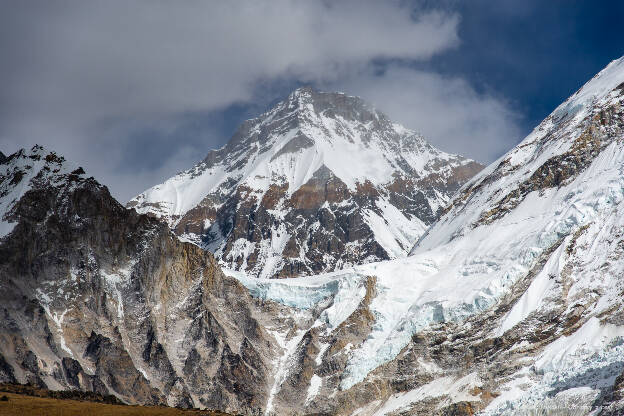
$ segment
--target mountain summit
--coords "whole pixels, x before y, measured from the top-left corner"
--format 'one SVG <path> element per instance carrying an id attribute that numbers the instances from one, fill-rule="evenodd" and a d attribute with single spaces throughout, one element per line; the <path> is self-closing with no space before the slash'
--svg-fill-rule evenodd
<path id="1" fill-rule="evenodd" d="M 460 186 L 482 168 L 477 162 L 433 148 L 421 135 L 396 123 L 359 98 L 340 93 L 324 93 L 307 87 L 298 89 L 269 111 L 242 124 L 226 146 L 211 152 L 197 165 L 146 191 L 129 202 L 128 206 L 165 220 L 177 234 L 215 253 L 226 267 L 265 277 L 289 277 L 329 271 L 352 265 L 404 256 L 437 216 Z"/>

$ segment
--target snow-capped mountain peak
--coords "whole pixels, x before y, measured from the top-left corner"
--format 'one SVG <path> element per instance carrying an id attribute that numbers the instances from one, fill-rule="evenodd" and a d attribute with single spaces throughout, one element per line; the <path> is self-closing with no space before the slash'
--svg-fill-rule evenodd
<path id="1" fill-rule="evenodd" d="M 357 262 L 403 256 L 461 184 L 482 167 L 473 161 L 435 149 L 422 136 L 396 123 L 359 98 L 340 93 L 325 93 L 306 87 L 296 90 L 266 113 L 243 123 L 226 146 L 210 152 L 201 163 L 136 197 L 127 205 L 141 212 L 164 218 L 177 233 L 216 252 L 229 267 L 251 269 L 259 273 L 267 263 L 275 264 L 265 270 L 268 275 L 296 275 L 329 270 Z M 348 253 L 343 259 L 321 259 L 328 254 L 328 236 L 318 236 L 325 248 L 316 247 L 315 260 L 308 258 L 310 236 L 321 227 L 324 234 L 343 235 L 334 242 Z M 280 227 L 285 218 L 302 208 L 307 213 L 298 213 L 305 218 L 306 235 L 295 236 L 294 223 Z M 346 223 L 338 234 L 334 227 L 317 220 L 319 210 L 331 212 L 331 216 L 344 216 Z M 253 238 L 253 228 L 233 238 L 232 231 L 239 224 L 245 227 L 261 226 L 260 235 Z M 297 262 L 289 263 L 279 259 L 286 249 Z M 242 224 L 237 212 L 243 203 L 246 218 Z M 258 224 L 258 209 L 267 212 L 259 216 L 266 225 Z M 356 234 L 349 222 L 364 230 Z M 358 249 L 369 242 L 373 245 L 366 250 Z M 346 219 L 355 209 L 357 218 Z M 255 224 L 247 221 L 250 214 Z M 285 220 L 300 222 L 293 217 Z"/>
<path id="2" fill-rule="evenodd" d="M 17 202 L 34 186 L 45 184 L 51 186 L 61 186 L 79 179 L 84 179 L 84 169 L 70 162 L 66 161 L 64 157 L 58 155 L 54 152 L 50 151 L 39 145 L 35 145 L 30 149 L 22 149 L 9 156 L 0 155 L 0 238 L 4 237 L 13 231 L 16 221 L 12 212 Z"/>

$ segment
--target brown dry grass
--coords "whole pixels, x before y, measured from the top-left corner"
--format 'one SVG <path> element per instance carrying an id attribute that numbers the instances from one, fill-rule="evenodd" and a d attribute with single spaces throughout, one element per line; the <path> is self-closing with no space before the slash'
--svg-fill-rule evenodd
<path id="1" fill-rule="evenodd" d="M 131 406 L 115 405 L 81 401 L 44 398 L 8 393 L 0 393 L 0 397 L 7 396 L 9 401 L 0 401 L 0 416 L 89 416 L 93 415 L 102 416 L 228 416 L 224 413 L 194 410 L 183 410 L 165 407 Z"/>

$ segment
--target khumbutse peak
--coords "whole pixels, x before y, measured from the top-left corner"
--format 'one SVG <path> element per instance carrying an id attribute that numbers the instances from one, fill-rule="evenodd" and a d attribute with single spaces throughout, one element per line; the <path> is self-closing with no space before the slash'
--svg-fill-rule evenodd
<path id="1" fill-rule="evenodd" d="M 211 152 L 197 165 L 146 191 L 129 202 L 128 206 L 165 220 L 177 234 L 215 253 L 224 266 L 266 277 L 282 277 L 306 275 L 343 268 L 350 265 L 404 256 L 437 216 L 462 184 L 482 168 L 478 163 L 463 157 L 446 153 L 430 145 L 421 135 L 396 123 L 361 99 L 341 93 L 325 93 L 307 87 L 297 89 L 267 112 L 243 123 L 225 146 Z"/>

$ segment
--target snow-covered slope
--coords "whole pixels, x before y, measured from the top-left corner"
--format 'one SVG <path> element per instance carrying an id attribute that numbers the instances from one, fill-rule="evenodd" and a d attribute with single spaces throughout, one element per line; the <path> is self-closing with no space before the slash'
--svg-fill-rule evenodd
<path id="1" fill-rule="evenodd" d="M 302 87 L 260 117 L 245 122 L 225 147 L 210 153 L 201 163 L 138 196 L 127 204 L 140 212 L 164 218 L 178 234 L 215 252 L 228 267 L 267 277 L 299 275 L 331 270 L 353 264 L 403 256 L 445 205 L 457 188 L 481 168 L 475 162 L 437 150 L 416 133 L 390 121 L 387 117 L 357 98 L 337 93 L 323 93 Z"/>
<path id="2" fill-rule="evenodd" d="M 343 363 L 338 376 L 320 364 L 312 372 L 321 378 L 321 392 L 334 392 L 333 400 L 343 405 L 339 397 L 369 397 L 370 401 L 355 414 L 393 414 L 411 409 L 415 414 L 431 414 L 443 408 L 468 409 L 494 415 L 536 411 L 546 414 L 554 409 L 577 409 L 578 414 L 621 412 L 623 407 L 624 365 L 624 238 L 621 231 L 624 206 L 624 57 L 612 63 L 544 120 L 524 141 L 465 185 L 443 215 L 416 244 L 407 258 L 368 264 L 316 278 L 282 282 L 238 278 L 257 296 L 304 308 L 315 308 L 317 295 L 331 288 L 335 291 L 333 309 L 349 317 L 364 297 L 364 286 L 375 277 L 374 295 L 365 306 L 373 321 L 366 336 L 332 351 L 333 359 Z M 340 325 L 328 317 L 314 324 L 335 333 Z M 322 398 L 309 404 L 317 411 L 327 410 Z M 318 343 L 322 347 L 326 334 L 320 334 Z"/>

